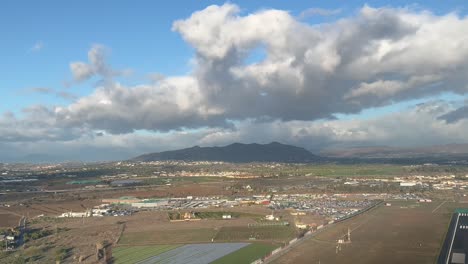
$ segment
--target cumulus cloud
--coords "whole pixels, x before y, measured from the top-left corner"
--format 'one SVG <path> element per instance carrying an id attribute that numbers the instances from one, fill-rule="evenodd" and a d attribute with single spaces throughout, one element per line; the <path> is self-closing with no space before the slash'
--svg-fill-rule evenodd
<path id="1" fill-rule="evenodd" d="M 79 61 L 70 63 L 70 69 L 72 73 L 75 82 L 82 82 L 90 79 L 95 76 L 100 76 L 105 79 L 109 79 L 115 76 L 129 75 L 132 72 L 129 70 L 120 70 L 122 71 L 112 69 L 108 64 L 106 60 L 109 51 L 104 45 L 94 44 L 88 53 L 88 63 L 83 62 Z"/>
<path id="2" fill-rule="evenodd" d="M 254 122 L 247 120 L 236 125 L 236 129 L 228 130 L 213 130 L 200 139 L 199 144 L 204 145 L 219 145 L 228 144 L 234 141 L 266 143 L 277 140 L 287 143 L 293 144 L 316 150 L 331 146 L 359 146 L 384 145 L 405 147 L 410 146 L 445 144 L 456 142 L 468 142 L 468 139 L 465 132 L 468 128 L 468 119 L 455 123 L 447 124 L 437 117 L 442 113 L 447 113 L 454 109 L 452 104 L 442 101 L 429 101 L 429 102 L 396 112 L 386 114 L 371 118 L 359 118 L 339 120 L 317 121 L 288 121 Z"/>
<path id="3" fill-rule="evenodd" d="M 154 134 L 137 132 L 125 134 L 110 134 L 99 131 L 95 133 L 83 131 L 72 131 L 57 133 L 57 130 L 40 130 L 34 133 L 40 140 L 29 137 L 17 142 L 10 139 L 0 138 L 0 144 L 5 145 L 0 152 L 17 148 L 15 153 L 40 153 L 45 149 L 53 152 L 62 153 L 66 159 L 103 160 L 128 158 L 143 153 L 176 149 L 197 145 L 206 146 L 231 144 L 233 142 L 256 143 L 267 143 L 275 141 L 302 146 L 315 151 L 332 146 L 368 146 L 373 145 L 404 146 L 412 146 L 456 143 L 464 143 L 468 142 L 465 131 L 468 131 L 468 120 L 461 120 L 455 123 L 447 123 L 437 117 L 442 113 L 447 113 L 455 109 L 452 104 L 441 101 L 431 101 L 407 109 L 371 118 L 364 119 L 360 118 L 341 120 L 315 121 L 262 121 L 246 120 L 238 122 L 230 128 L 206 128 L 193 130 L 172 131 Z M 40 129 L 42 125 L 33 126 L 29 123 L 23 123 L 20 129 Z M 40 114 L 42 120 L 47 120 L 50 113 Z M 34 112 L 42 112 L 35 109 L 30 109 Z M 79 137 L 72 133 L 81 133 Z M 51 135 L 50 139 L 44 136 Z"/>
<path id="4" fill-rule="evenodd" d="M 373 8 L 365 5 L 355 14 L 326 24 L 312 25 L 303 22 L 286 11 L 269 9 L 247 14 L 241 13 L 238 6 L 229 3 L 220 6 L 214 5 L 193 13 L 190 17 L 175 21 L 172 27 L 194 49 L 193 68 L 190 74 L 183 76 L 154 75 L 154 79 L 147 84 L 128 86 L 114 82 L 112 78 L 123 73 L 112 68 L 106 61 L 107 49 L 101 45 L 94 45 L 88 53 L 88 62 L 74 62 L 69 65 L 75 82 L 82 82 L 97 76 L 105 80 L 90 95 L 82 97 L 70 104 L 43 110 L 47 127 L 59 129 L 44 138 L 67 139 L 77 135 L 77 131 L 96 136 L 96 131 L 105 133 L 97 138 L 121 137 L 139 130 L 159 131 L 165 133 L 177 133 L 191 129 L 203 130 L 207 134 L 197 141 L 209 143 L 228 138 L 232 141 L 246 139 L 259 140 L 281 138 L 307 145 L 316 141 L 318 145 L 339 142 L 406 142 L 418 142 L 424 139 L 419 133 L 430 132 L 439 137 L 447 136 L 466 141 L 466 135 L 459 134 L 466 124 L 464 120 L 450 117 L 450 112 L 465 112 L 452 107 L 420 108 L 413 113 L 390 116 L 391 120 L 347 121 L 333 119 L 336 114 L 354 114 L 366 109 L 437 95 L 448 92 L 464 96 L 468 91 L 468 38 L 468 18 L 453 13 L 436 15 L 428 11 L 416 11 L 405 8 Z M 17 128 L 28 127 L 33 118 L 27 117 L 4 118 L 2 122 L 13 122 Z M 259 61 L 247 62 L 250 54 L 261 48 L 265 56 Z M 423 129 L 410 124 L 423 120 L 433 127 Z M 402 129 L 402 123 L 410 129 Z M 6 133 L 14 134 L 10 128 Z"/>
<path id="5" fill-rule="evenodd" d="M 313 26 L 299 22 L 287 12 L 279 10 L 265 10 L 240 17 L 237 5 L 226 4 L 222 6 L 212 6 L 194 13 L 188 19 L 176 21 L 172 28 L 197 50 L 195 76 L 201 87 L 205 103 L 223 109 L 226 118 L 235 119 L 256 118 L 266 116 L 281 120 L 312 120 L 329 117 L 335 113 L 357 113 L 366 108 L 380 106 L 409 99 L 418 98 L 447 91 L 463 94 L 467 93 L 466 78 L 464 72 L 467 68 L 468 42 L 461 32 L 468 33 L 468 19 L 452 14 L 437 16 L 427 12 L 415 12 L 405 9 L 363 7 L 356 16 L 342 19 L 334 23 L 318 26 Z M 246 66 L 244 60 L 255 47 L 265 47 L 266 59 Z"/>
<path id="6" fill-rule="evenodd" d="M 135 130 L 142 129 L 163 131 L 176 130 L 184 128 L 195 128 L 206 125 L 219 126 L 226 126 L 227 122 L 222 116 L 222 110 L 205 106 L 202 102 L 201 93 L 196 81 L 190 77 L 172 77 L 163 80 L 156 85 L 144 85 L 133 87 L 126 87 L 119 84 L 110 84 L 106 86 L 98 87 L 92 95 L 81 98 L 69 106 L 57 108 L 56 117 L 59 122 L 68 126 L 85 126 L 90 128 L 103 130 L 116 134 L 133 132 Z"/>
<path id="7" fill-rule="evenodd" d="M 279 10 L 265 10 L 241 16 L 239 6 L 230 4 L 219 6 L 210 6 L 203 10 L 195 12 L 187 19 L 175 21 L 172 29 L 180 34 L 195 50 L 193 74 L 185 76 L 157 76 L 157 81 L 129 88 L 113 82 L 105 82 L 91 95 L 81 98 L 71 105 L 63 107 L 57 114 L 58 119 L 71 126 L 85 126 L 113 133 L 127 133 L 140 129 L 166 131 L 187 128 L 229 126 L 230 121 L 252 120 L 309 121 L 332 118 L 337 113 L 358 113 L 364 109 L 382 106 L 410 99 L 420 98 L 449 91 L 463 95 L 468 91 L 466 71 L 468 64 L 468 40 L 464 37 L 468 32 L 468 18 L 461 18 L 454 14 L 439 16 L 426 12 L 414 12 L 408 9 L 376 8 L 365 6 L 355 15 L 329 24 L 319 26 L 302 23 L 285 11 Z M 88 53 L 89 63 L 79 62 L 71 64 L 76 81 L 83 81 L 96 75 L 111 76 L 116 73 L 106 62 L 106 49 L 100 45 L 94 45 Z M 244 60 L 258 47 L 263 48 L 266 55 L 263 60 L 248 64 Z"/>
<path id="8" fill-rule="evenodd" d="M 10 112 L 4 113 L 0 118 L 0 142 L 27 142 L 50 141 L 66 141 L 81 137 L 85 132 L 84 128 L 77 127 L 66 127 L 59 123 L 53 110 L 41 105 L 35 105 L 22 110 L 20 117 Z"/>

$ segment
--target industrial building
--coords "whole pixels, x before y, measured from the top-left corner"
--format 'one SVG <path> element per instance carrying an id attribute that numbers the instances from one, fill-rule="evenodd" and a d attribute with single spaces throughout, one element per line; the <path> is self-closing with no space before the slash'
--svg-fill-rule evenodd
<path id="1" fill-rule="evenodd" d="M 150 199 L 146 200 L 142 200 L 138 202 L 130 204 L 132 205 L 132 207 L 139 208 L 155 208 L 169 205 L 169 201 L 166 199 Z"/>
<path id="2" fill-rule="evenodd" d="M 116 198 L 106 199 L 102 199 L 103 204 L 104 203 L 111 204 L 127 204 L 138 203 L 142 201 L 143 200 L 130 196 L 122 196 L 124 197 Z"/>

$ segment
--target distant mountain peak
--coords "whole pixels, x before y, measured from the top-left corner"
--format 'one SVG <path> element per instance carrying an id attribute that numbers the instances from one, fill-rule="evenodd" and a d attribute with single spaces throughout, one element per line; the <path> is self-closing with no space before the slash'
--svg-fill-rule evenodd
<path id="1" fill-rule="evenodd" d="M 279 143 L 280 142 L 272 142 L 268 144 L 262 144 L 254 143 L 250 144 L 238 143 L 233 143 L 229 145 L 220 147 L 202 147 L 196 146 L 191 148 L 155 153 L 144 154 L 133 159 L 135 161 L 147 161 L 170 160 L 201 161 L 214 161 L 237 162 L 286 162 L 299 163 L 316 161 L 320 158 L 303 148 Z"/>

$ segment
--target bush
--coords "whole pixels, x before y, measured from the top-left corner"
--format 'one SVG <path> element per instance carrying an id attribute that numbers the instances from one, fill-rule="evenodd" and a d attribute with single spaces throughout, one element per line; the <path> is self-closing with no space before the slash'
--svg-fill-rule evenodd
<path id="1" fill-rule="evenodd" d="M 24 235 L 24 239 L 27 243 L 30 240 L 36 240 L 47 236 L 52 234 L 52 231 L 42 229 L 44 230 L 33 230 L 32 232 L 26 233 Z"/>
<path id="2" fill-rule="evenodd" d="M 56 261 L 60 261 L 64 260 L 67 256 L 69 250 L 68 250 L 64 248 L 62 248 L 58 249 L 55 253 L 55 257 Z"/>
<path id="3" fill-rule="evenodd" d="M 16 256 L 13 262 L 13 264 L 24 264 L 26 263 L 26 259 L 23 257 L 25 256 L 19 255 L 17 256 Z"/>

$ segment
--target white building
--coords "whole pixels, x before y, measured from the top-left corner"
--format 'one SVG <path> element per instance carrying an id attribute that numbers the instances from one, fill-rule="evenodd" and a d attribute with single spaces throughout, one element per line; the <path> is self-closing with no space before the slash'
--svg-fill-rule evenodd
<path id="1" fill-rule="evenodd" d="M 417 182 L 400 182 L 400 187 L 412 187 L 417 185 Z"/>
<path id="2" fill-rule="evenodd" d="M 58 216 L 59 218 L 74 217 L 91 217 L 92 215 L 92 211 L 78 212 L 70 212 L 72 211 L 63 213 L 59 216 Z"/>
<path id="3" fill-rule="evenodd" d="M 230 214 L 223 214 L 222 217 L 222 219 L 232 219 L 232 215 Z"/>

